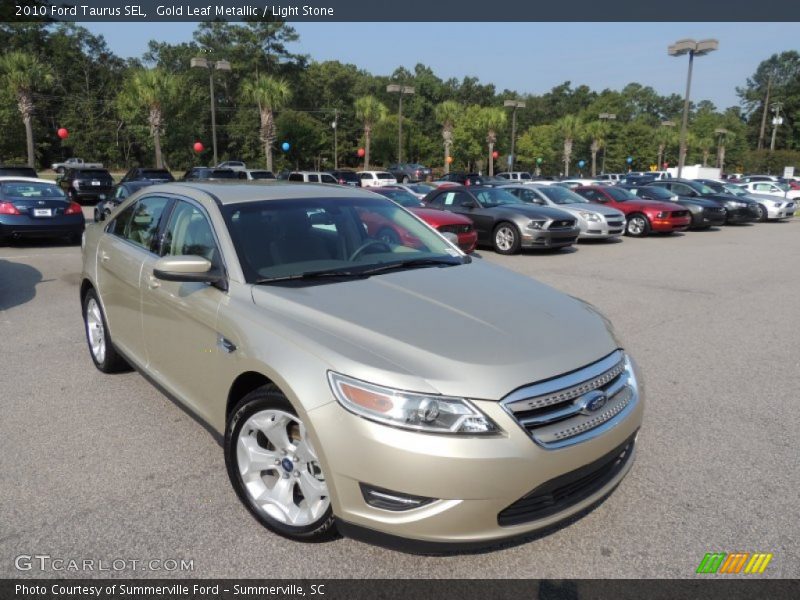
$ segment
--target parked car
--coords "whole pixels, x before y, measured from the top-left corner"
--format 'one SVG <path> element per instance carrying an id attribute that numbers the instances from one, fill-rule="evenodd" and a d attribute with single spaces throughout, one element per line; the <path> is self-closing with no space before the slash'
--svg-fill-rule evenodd
<path id="1" fill-rule="evenodd" d="M 273 172 L 265 169 L 242 169 L 237 171 L 239 179 L 250 180 L 257 180 L 261 181 L 266 180 L 275 180 L 277 179 Z"/>
<path id="2" fill-rule="evenodd" d="M 792 200 L 796 200 L 800 199 L 800 190 L 793 190 L 789 185 L 776 182 L 757 181 L 740 184 L 741 187 L 748 192 L 780 197 Z"/>
<path id="3" fill-rule="evenodd" d="M 580 230 L 579 239 L 614 239 L 619 238 L 624 234 L 625 220 L 625 215 L 619 210 L 599 204 L 592 203 L 581 196 L 564 187 L 535 184 L 510 184 L 501 188 L 507 190 L 525 202 L 556 208 L 569 213 L 576 219 Z"/>
<path id="4" fill-rule="evenodd" d="M 233 160 L 227 160 L 229 161 L 224 161 L 215 166 L 216 169 L 230 169 L 236 171 L 244 170 L 247 169 L 246 165 L 243 161 Z"/>
<path id="5" fill-rule="evenodd" d="M 639 175 L 629 174 L 619 181 L 618 184 L 622 184 L 635 186 L 639 187 L 644 186 L 657 180 L 656 174 L 647 173 Z"/>
<path id="6" fill-rule="evenodd" d="M 354 187 L 361 187 L 361 181 L 358 175 L 355 171 L 347 169 L 338 169 L 334 170 L 328 171 L 337 181 L 341 185 L 348 185 Z"/>
<path id="7" fill-rule="evenodd" d="M 478 244 L 491 246 L 498 254 L 514 254 L 525 248 L 562 249 L 577 242 L 580 231 L 575 218 L 569 213 L 556 209 L 526 203 L 502 188 L 479 186 L 439 187 L 426 196 L 423 203 L 433 208 L 457 213 L 469 218 L 473 223 L 478 235 Z"/>
<path id="8" fill-rule="evenodd" d="M 431 177 L 431 169 L 420 164 L 416 163 L 400 163 L 390 165 L 387 169 L 395 178 L 397 182 L 403 183 L 407 183 L 419 181 L 423 181 Z"/>
<path id="9" fill-rule="evenodd" d="M 397 183 L 396 178 L 390 173 L 386 171 L 359 171 L 357 174 L 360 180 L 362 187 L 378 187 Z"/>
<path id="10" fill-rule="evenodd" d="M 83 158 L 71 157 L 62 162 L 56 162 L 51 165 L 52 170 L 57 172 L 59 174 L 63 174 L 69 169 L 102 169 L 104 168 L 102 163 L 94 163 L 86 162 Z"/>
<path id="11" fill-rule="evenodd" d="M 580 179 L 564 179 L 558 182 L 561 186 L 569 189 L 573 189 L 580 186 L 585 186 L 598 185 L 601 183 L 595 179 L 586 179 L 582 178 Z"/>
<path id="12" fill-rule="evenodd" d="M 749 192 L 738 185 L 726 183 L 721 183 L 710 180 L 697 180 L 701 183 L 709 187 L 717 193 L 725 194 L 757 202 L 759 206 L 759 221 L 764 222 L 768 220 L 780 220 L 792 217 L 797 207 L 797 202 L 773 195 L 754 193 Z"/>
<path id="13" fill-rule="evenodd" d="M 452 172 L 445 174 L 433 183 L 441 186 L 441 184 L 450 184 L 467 186 L 474 185 L 482 185 L 484 177 L 477 173 L 455 172 Z"/>
<path id="14" fill-rule="evenodd" d="M 79 242 L 85 226 L 85 219 L 80 205 L 71 199 L 52 181 L 35 178 L 0 176 L 0 245 L 11 239 L 38 237 L 66 237 L 73 243 Z"/>
<path id="15" fill-rule="evenodd" d="M 624 174 L 614 173 L 605 173 L 597 176 L 596 179 L 603 184 L 608 185 L 614 185 L 619 183 L 625 176 Z"/>
<path id="16" fill-rule="evenodd" d="M 721 226 L 725 224 L 727 216 L 727 210 L 717 202 L 697 197 L 689 197 L 681 196 L 662 187 L 651 185 L 647 185 L 639 187 L 623 184 L 619 187 L 627 190 L 642 199 L 676 203 L 688 209 L 691 217 L 691 223 L 689 228 L 698 230 L 707 229 L 713 226 Z"/>
<path id="17" fill-rule="evenodd" d="M 625 234 L 634 237 L 643 237 L 652 232 L 663 233 L 670 233 L 687 230 L 692 220 L 689 211 L 681 205 L 670 202 L 661 202 L 639 199 L 629 191 L 616 186 L 589 186 L 575 188 L 575 192 L 592 202 L 600 203 L 622 211 L 626 217 L 626 223 Z"/>
<path id="18" fill-rule="evenodd" d="M 718 193 L 709 187 L 694 180 L 680 179 L 655 181 L 651 185 L 662 187 L 669 190 L 673 193 L 686 198 L 701 198 L 714 201 L 726 209 L 726 224 L 737 224 L 753 222 L 759 218 L 760 212 L 757 202 L 746 198 L 737 197 L 726 193 Z"/>
<path id="19" fill-rule="evenodd" d="M 443 234 L 451 234 L 455 237 L 454 241 L 464 253 L 471 253 L 475 250 L 477 242 L 477 235 L 471 220 L 466 217 L 446 211 L 436 210 L 428 208 L 414 195 L 398 186 L 390 187 L 375 187 L 370 190 L 388 198 L 404 207 L 434 228 Z M 401 236 L 408 235 L 407 230 L 395 228 L 387 219 L 373 216 L 371 220 L 365 219 L 370 235 L 395 245 L 400 244 Z M 417 246 L 422 241 L 405 238 L 403 243 Z"/>
<path id="20" fill-rule="evenodd" d="M 778 176 L 768 175 L 764 175 L 752 174 L 750 175 L 746 175 L 739 178 L 739 183 L 767 182 L 778 182 Z"/>
<path id="21" fill-rule="evenodd" d="M 236 171 L 226 168 L 222 169 L 207 167 L 192 167 L 185 172 L 180 181 L 193 181 L 224 180 L 239 179 L 239 175 Z"/>
<path id="22" fill-rule="evenodd" d="M 38 178 L 38 174 L 34 168 L 26 165 L 10 165 L 4 164 L 0 166 L 0 177 L 13 177 Z"/>
<path id="23" fill-rule="evenodd" d="M 165 169 L 138 167 L 135 167 L 130 169 L 120 181 L 120 183 L 124 183 L 132 181 L 140 181 L 145 180 L 157 183 L 171 182 L 176 180 L 169 170 Z"/>
<path id="24" fill-rule="evenodd" d="M 340 533 L 420 551 L 473 549 L 521 536 L 581 514 L 611 493 L 632 467 L 644 406 L 640 373 L 613 333 L 610 323 L 592 306 L 518 273 L 464 255 L 397 204 L 366 191 L 338 186 L 191 183 L 180 186 L 153 186 L 122 204 L 106 224 L 87 227 L 79 296 L 90 358 L 102 373 L 135 367 L 219 435 L 230 482 L 245 507 L 268 529 L 296 541 L 319 541 Z M 393 248 L 366 234 L 363 215 L 377 211 L 424 242 L 424 248 Z"/>
<path id="25" fill-rule="evenodd" d="M 510 181 L 519 182 L 528 182 L 533 180 L 531 173 L 523 171 L 514 171 L 510 172 L 501 172 L 497 174 L 497 176 Z"/>
<path id="26" fill-rule="evenodd" d="M 99 168 L 70 168 L 56 181 L 70 199 L 79 203 L 86 201 L 97 203 L 110 197 L 113 192 L 114 181 L 108 170 Z"/>
<path id="27" fill-rule="evenodd" d="M 392 184 L 388 186 L 382 186 L 384 190 L 390 188 L 403 190 L 411 194 L 420 200 L 422 199 L 433 190 L 438 187 L 435 183 L 429 182 L 415 182 L 417 183 L 401 184 Z"/>
<path id="28" fill-rule="evenodd" d="M 136 180 L 118 183 L 110 197 L 99 202 L 94 208 L 94 221 L 99 222 L 105 220 L 110 213 L 122 202 L 138 190 L 156 183 L 155 181 L 144 179 L 146 180 Z"/>
<path id="29" fill-rule="evenodd" d="M 338 180 L 334 176 L 327 172 L 311 171 L 295 171 L 290 173 L 287 179 L 290 182 L 321 183 L 334 184 L 338 184 Z"/>

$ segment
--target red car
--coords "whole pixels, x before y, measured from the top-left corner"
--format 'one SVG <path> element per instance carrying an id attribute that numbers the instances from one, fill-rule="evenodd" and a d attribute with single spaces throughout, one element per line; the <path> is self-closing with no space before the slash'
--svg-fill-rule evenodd
<path id="1" fill-rule="evenodd" d="M 627 190 L 622 188 L 606 186 L 580 186 L 572 190 L 592 202 L 600 203 L 621 210 L 626 216 L 626 234 L 635 237 L 642 237 L 652 232 L 667 233 L 678 231 L 683 231 L 689 228 L 691 221 L 690 211 L 677 203 L 641 199 Z"/>
<path id="2" fill-rule="evenodd" d="M 404 207 L 441 233 L 451 233 L 457 235 L 458 245 L 463 252 L 470 253 L 474 251 L 477 243 L 477 233 L 470 219 L 450 212 L 425 208 L 423 203 L 412 194 L 403 189 L 389 186 L 371 188 L 370 191 L 378 193 L 390 199 Z M 373 219 L 365 219 L 365 223 L 371 236 L 379 238 L 391 243 L 403 243 L 407 245 L 415 246 L 420 243 L 416 238 L 410 239 L 407 232 L 390 224 L 378 223 Z"/>

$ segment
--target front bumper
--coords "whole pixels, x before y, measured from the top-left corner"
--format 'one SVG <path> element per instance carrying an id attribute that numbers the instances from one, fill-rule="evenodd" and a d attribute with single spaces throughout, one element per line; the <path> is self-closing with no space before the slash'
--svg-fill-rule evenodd
<path id="1" fill-rule="evenodd" d="M 74 215 L 61 215 L 53 217 L 32 217 L 28 215 L 0 215 L 0 237 L 7 238 L 36 237 L 42 238 L 49 237 L 58 237 L 78 235 L 85 230 L 85 219 L 82 213 Z"/>
<path id="2" fill-rule="evenodd" d="M 725 224 L 727 216 L 725 210 L 715 211 L 711 211 L 704 209 L 696 213 L 691 213 L 691 228 L 696 229 L 702 229 L 714 226 L 721 226 Z"/>
<path id="3" fill-rule="evenodd" d="M 624 217 L 610 222 L 605 220 L 598 222 L 582 220 L 579 239 L 607 239 L 620 237 L 624 234 L 625 222 Z"/>
<path id="4" fill-rule="evenodd" d="M 524 229 L 521 234 L 521 244 L 522 248 L 556 248 L 565 247 L 576 243 L 581 230 L 577 226 L 569 229 L 549 230 L 540 230 Z"/>
<path id="5" fill-rule="evenodd" d="M 737 224 L 753 222 L 757 221 L 759 218 L 758 210 L 746 207 L 744 208 L 740 208 L 728 209 L 726 223 L 729 224 Z"/>
<path id="6" fill-rule="evenodd" d="M 767 209 L 767 219 L 783 219 L 793 217 L 797 206 L 794 202 L 790 202 L 788 203 L 783 203 L 779 208 L 773 205 L 763 204 Z"/>
<path id="7" fill-rule="evenodd" d="M 71 189 L 69 193 L 70 198 L 78 202 L 98 202 L 110 198 L 113 194 L 113 188 L 99 187 L 100 188 L 88 187 L 81 187 L 79 190 Z"/>
<path id="8" fill-rule="evenodd" d="M 535 442 L 497 401 L 472 401 L 502 428 L 502 433 L 492 437 L 432 435 L 402 430 L 378 424 L 349 413 L 335 401 L 307 413 L 319 440 L 317 448 L 322 460 L 335 514 L 345 533 L 354 533 L 375 543 L 391 545 L 392 540 L 403 539 L 410 550 L 475 548 L 494 544 L 548 528 L 589 508 L 609 494 L 631 468 L 634 458 L 633 442 L 642 421 L 643 393 L 640 385 L 636 402 L 620 421 L 600 435 L 560 449 L 546 449 Z M 503 516 L 537 492 L 565 479 L 585 475 L 582 470 L 613 454 L 630 443 L 628 453 L 613 472 L 605 472 L 604 479 L 568 504 L 533 520 L 510 521 Z M 436 499 L 430 504 L 404 511 L 391 511 L 368 506 L 361 492 L 360 483 L 404 494 Z"/>
<path id="9" fill-rule="evenodd" d="M 688 229 L 691 223 L 691 216 L 689 215 L 683 217 L 672 217 L 661 219 L 655 218 L 651 220 L 651 229 L 655 232 L 671 232 L 684 231 Z"/>
<path id="10" fill-rule="evenodd" d="M 474 251 L 476 247 L 478 238 L 477 237 L 477 233 L 474 229 L 473 231 L 464 233 L 457 233 L 458 241 L 458 245 L 461 250 L 466 253 L 470 253 Z"/>

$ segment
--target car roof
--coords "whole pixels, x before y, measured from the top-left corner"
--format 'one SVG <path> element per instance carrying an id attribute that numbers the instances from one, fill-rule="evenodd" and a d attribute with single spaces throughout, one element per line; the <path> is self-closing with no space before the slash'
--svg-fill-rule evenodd
<path id="1" fill-rule="evenodd" d="M 258 201 L 272 201 L 302 199 L 329 198 L 376 198 L 371 192 L 352 187 L 327 184 L 285 182 L 281 180 L 264 180 L 258 181 L 230 180 L 226 181 L 174 182 L 150 186 L 148 191 L 155 192 L 162 191 L 177 194 L 183 193 L 192 196 L 207 195 L 224 205 Z"/>
<path id="2" fill-rule="evenodd" d="M 20 176 L 0 176 L 0 182 L 17 181 L 27 182 L 32 183 L 44 183 L 53 185 L 57 185 L 54 181 L 46 179 L 39 178 L 35 178 Z"/>

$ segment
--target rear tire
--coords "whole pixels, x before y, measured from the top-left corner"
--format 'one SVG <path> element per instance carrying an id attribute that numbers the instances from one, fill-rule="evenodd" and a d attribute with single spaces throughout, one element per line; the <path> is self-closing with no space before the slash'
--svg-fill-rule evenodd
<path id="1" fill-rule="evenodd" d="M 234 407 L 226 427 L 224 450 L 227 470 L 232 486 L 245 506 L 262 525 L 277 534 L 296 541 L 309 542 L 323 542 L 338 536 L 328 490 L 314 450 L 306 436 L 306 427 L 283 393 L 274 385 L 268 384 L 249 393 Z"/>
<path id="2" fill-rule="evenodd" d="M 84 299 L 83 306 L 83 314 L 85 326 L 85 331 L 91 357 L 95 365 L 102 373 L 113 373 L 130 370 L 129 364 L 116 350 L 111 340 L 105 316 L 94 289 L 89 289 Z"/>

